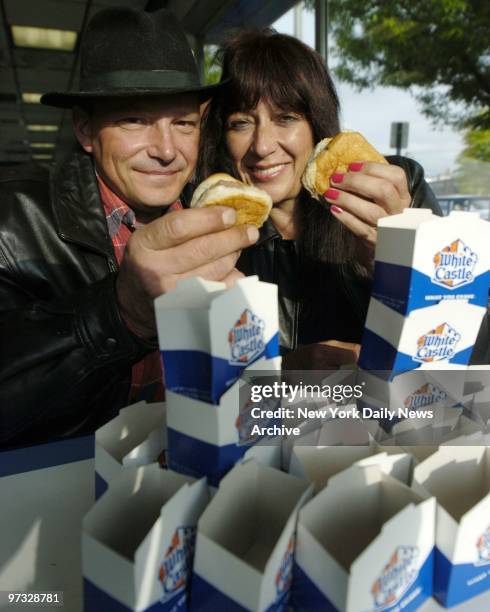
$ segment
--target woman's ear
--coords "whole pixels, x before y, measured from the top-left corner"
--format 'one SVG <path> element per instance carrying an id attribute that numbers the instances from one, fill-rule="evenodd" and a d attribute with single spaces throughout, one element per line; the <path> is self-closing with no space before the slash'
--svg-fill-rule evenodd
<path id="1" fill-rule="evenodd" d="M 82 148 L 88 153 L 92 153 L 93 149 L 92 127 L 91 118 L 87 111 L 79 107 L 74 107 L 72 113 L 72 117 L 74 133 Z"/>

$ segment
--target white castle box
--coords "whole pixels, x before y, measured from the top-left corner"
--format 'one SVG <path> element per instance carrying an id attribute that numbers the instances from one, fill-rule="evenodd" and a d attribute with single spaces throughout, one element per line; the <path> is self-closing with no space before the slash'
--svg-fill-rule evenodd
<path id="1" fill-rule="evenodd" d="M 251 418 L 251 410 L 255 405 L 250 398 L 251 385 L 246 379 L 239 379 L 230 386 L 221 397 L 218 404 L 212 404 L 168 390 L 166 392 L 168 447 L 168 462 L 171 469 L 197 477 L 207 476 L 209 484 L 218 486 L 220 479 L 262 438 L 252 433 L 254 424 L 265 425 L 264 421 Z M 250 366 L 250 370 L 260 375 L 261 370 L 266 377 L 275 374 L 280 375 L 281 357 L 270 359 L 261 359 Z"/>
<path id="2" fill-rule="evenodd" d="M 362 467 L 354 466 L 332 477 L 325 488 L 299 512 L 293 590 L 294 595 L 293 608 L 315 612 L 319 610 L 337 610 L 345 612 L 358 612 L 362 610 L 416 610 L 432 594 L 435 500 L 415 493 L 410 488 L 386 474 L 377 466 Z"/>
<path id="3" fill-rule="evenodd" d="M 432 305 L 442 300 L 465 300 L 478 306 L 486 306 L 490 281 L 490 223 L 481 219 L 477 213 L 454 211 L 445 217 L 436 216 L 428 209 L 409 209 L 400 214 L 388 216 L 379 220 L 377 228 L 378 233 L 375 257 L 375 269 L 372 296 L 405 316 L 416 309 Z"/>
<path id="4" fill-rule="evenodd" d="M 121 472 L 111 483 L 107 491 L 95 504 L 84 518 L 82 537 L 82 561 L 84 581 L 85 610 L 92 612 L 116 609 L 118 604 L 125 610 L 145 611 L 156 606 L 160 610 L 169 612 L 185 605 L 191 571 L 197 521 L 208 502 L 208 489 L 204 479 L 199 481 L 161 468 L 156 464 L 139 467 L 129 467 Z"/>
<path id="5" fill-rule="evenodd" d="M 268 610 L 286 611 L 291 585 L 297 514 L 302 505 L 310 498 L 312 490 L 307 482 L 251 460 L 236 466 L 222 481 L 220 487 L 198 523 L 198 528 L 191 597 L 191 610 L 203 612 L 250 610 L 261 612 Z"/>
<path id="6" fill-rule="evenodd" d="M 382 448 L 373 439 L 368 446 L 308 446 L 294 445 L 289 468 L 289 473 L 305 479 L 314 484 L 316 494 L 327 485 L 330 478 L 354 465 L 366 466 L 371 465 L 376 465 L 384 472 L 399 480 L 405 484 L 410 485 L 413 466 L 413 459 L 411 455 L 393 446 L 388 453 Z"/>
<path id="7" fill-rule="evenodd" d="M 408 316 L 404 316 L 377 300 L 371 297 L 363 336 L 359 365 L 363 370 L 380 371 L 391 371 L 391 378 L 398 373 L 415 369 L 424 366 L 429 369 L 432 363 L 440 368 L 445 364 L 467 365 L 469 361 L 482 320 L 487 311 L 486 307 L 477 306 L 461 300 L 444 300 L 435 305 L 412 311 Z"/>
<path id="8" fill-rule="evenodd" d="M 434 578 L 434 596 L 447 608 L 473 597 L 490 588 L 490 448 L 479 446 L 441 446 L 438 451 L 416 467 L 414 471 L 413 488 L 420 492 L 426 491 L 435 496 L 437 500 L 436 521 L 436 539 Z"/>
<path id="9" fill-rule="evenodd" d="M 155 299 L 156 320 L 160 347 L 164 366 L 166 389 L 196 399 L 210 403 L 218 404 L 221 396 L 240 376 L 244 369 L 261 358 L 269 359 L 279 355 L 278 313 L 277 304 L 277 285 L 259 281 L 255 275 L 238 280 L 231 289 L 226 289 L 224 283 L 206 281 L 200 278 L 190 278 L 179 282 L 177 288 Z"/>
<path id="10" fill-rule="evenodd" d="M 138 465 L 146 465 L 157 461 L 162 452 L 167 448 L 167 436 L 165 406 L 164 402 L 148 403 L 142 401 L 123 408 L 116 417 L 98 429 L 95 435 L 95 482 L 96 498 L 100 497 L 107 488 L 109 482 L 118 475 L 124 467 Z"/>

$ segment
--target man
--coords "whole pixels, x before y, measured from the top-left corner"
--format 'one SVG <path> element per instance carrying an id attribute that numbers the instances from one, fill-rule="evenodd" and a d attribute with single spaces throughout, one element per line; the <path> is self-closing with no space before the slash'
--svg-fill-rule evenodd
<path id="1" fill-rule="evenodd" d="M 53 174 L 31 166 L 3 170 L 0 176 L 0 447 L 23 444 L 91 431 L 116 413 L 119 408 L 139 398 L 158 399 L 161 378 L 152 299 L 174 287 L 179 279 L 194 275 L 230 283 L 241 274 L 234 267 L 240 251 L 257 240 L 258 231 L 250 226 L 232 227 L 235 211 L 223 207 L 184 211 L 178 197 L 193 174 L 198 153 L 200 104 L 210 96 L 213 88 L 200 85 L 194 60 L 183 30 L 171 13 L 161 10 L 150 14 L 122 7 L 103 10 L 90 21 L 82 43 L 80 89 L 73 92 L 45 94 L 42 103 L 73 109 L 74 130 L 81 148 Z"/>

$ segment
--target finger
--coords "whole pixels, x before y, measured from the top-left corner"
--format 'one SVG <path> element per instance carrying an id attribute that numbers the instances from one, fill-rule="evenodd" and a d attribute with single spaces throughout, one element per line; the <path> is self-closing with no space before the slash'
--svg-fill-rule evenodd
<path id="1" fill-rule="evenodd" d="M 335 340 L 329 340 L 325 341 L 321 341 L 320 344 L 345 350 L 351 352 L 354 357 L 356 362 L 358 358 L 361 350 L 361 345 L 357 343 L 348 342 Z"/>
<path id="2" fill-rule="evenodd" d="M 153 264 L 176 274 L 182 274 L 239 251 L 255 243 L 259 235 L 257 227 L 249 225 L 239 225 L 223 231 L 195 238 L 185 243 L 166 250 L 152 253 Z"/>
<path id="3" fill-rule="evenodd" d="M 331 212 L 346 211 L 352 215 L 359 218 L 363 222 L 374 227 L 376 226 L 379 219 L 387 215 L 386 209 L 376 203 L 371 202 L 349 192 L 331 187 L 325 192 L 324 197 L 331 206 L 330 208 Z"/>
<path id="4" fill-rule="evenodd" d="M 206 235 L 221 231 L 233 225 L 236 219 L 236 211 L 230 207 L 216 206 L 197 209 L 185 209 L 171 212 L 157 219 L 135 232 L 134 237 L 142 248 L 153 250 L 163 250 L 181 244 L 199 236 Z"/>
<path id="5" fill-rule="evenodd" d="M 375 162 L 354 162 L 349 165 L 349 172 L 365 174 L 391 181 L 397 190 L 402 199 L 410 198 L 406 173 L 401 167 L 390 164 L 383 164 Z"/>
<path id="6" fill-rule="evenodd" d="M 352 193 L 354 193 L 381 206 L 388 214 L 396 214 L 402 212 L 410 203 L 410 197 L 407 192 L 406 197 L 402 197 L 394 183 L 388 178 L 382 178 L 358 172 L 350 172 L 346 173 L 334 173 L 331 178 L 331 185 L 336 188 Z"/>
<path id="7" fill-rule="evenodd" d="M 245 275 L 241 272 L 235 268 L 224 278 L 223 278 L 222 282 L 224 282 L 228 288 L 229 288 L 233 287 L 236 281 L 240 279 L 245 277 Z"/>
<path id="8" fill-rule="evenodd" d="M 206 280 L 222 282 L 225 282 L 225 279 L 231 281 L 238 278 L 240 273 L 234 268 L 241 252 L 234 252 L 204 265 L 175 276 L 176 280 L 193 277 L 200 277 Z"/>
<path id="9" fill-rule="evenodd" d="M 323 343 L 318 345 L 321 350 L 319 362 L 321 362 L 324 367 L 329 366 L 339 366 L 353 364 L 357 362 L 358 354 L 353 348 L 345 348 L 340 346 L 324 345 Z"/>
<path id="10" fill-rule="evenodd" d="M 333 215 L 358 238 L 364 241 L 373 248 L 376 246 L 377 234 L 376 228 L 371 225 L 366 223 L 356 216 L 347 211 L 335 206 L 331 206 L 330 210 Z"/>

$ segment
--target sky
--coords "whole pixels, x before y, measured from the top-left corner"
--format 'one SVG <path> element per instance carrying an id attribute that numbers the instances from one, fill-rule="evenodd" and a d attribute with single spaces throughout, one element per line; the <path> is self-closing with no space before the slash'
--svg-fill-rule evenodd
<path id="1" fill-rule="evenodd" d="M 373 90 L 358 91 L 343 82 L 335 81 L 341 104 L 341 129 L 352 129 L 360 132 L 383 154 L 396 154 L 395 149 L 389 149 L 391 122 L 409 122 L 408 148 L 402 150 L 402 154 L 417 160 L 424 168 L 427 177 L 434 177 L 449 172 L 455 168 L 457 156 L 464 146 L 462 135 L 453 129 L 434 127 L 427 118 L 422 115 L 414 97 L 404 90 L 391 87 L 378 87 Z M 302 10 L 302 40 L 314 48 L 315 33 L 313 12 Z M 290 10 L 272 25 L 277 31 L 288 34 L 294 34 L 294 10 Z"/>

